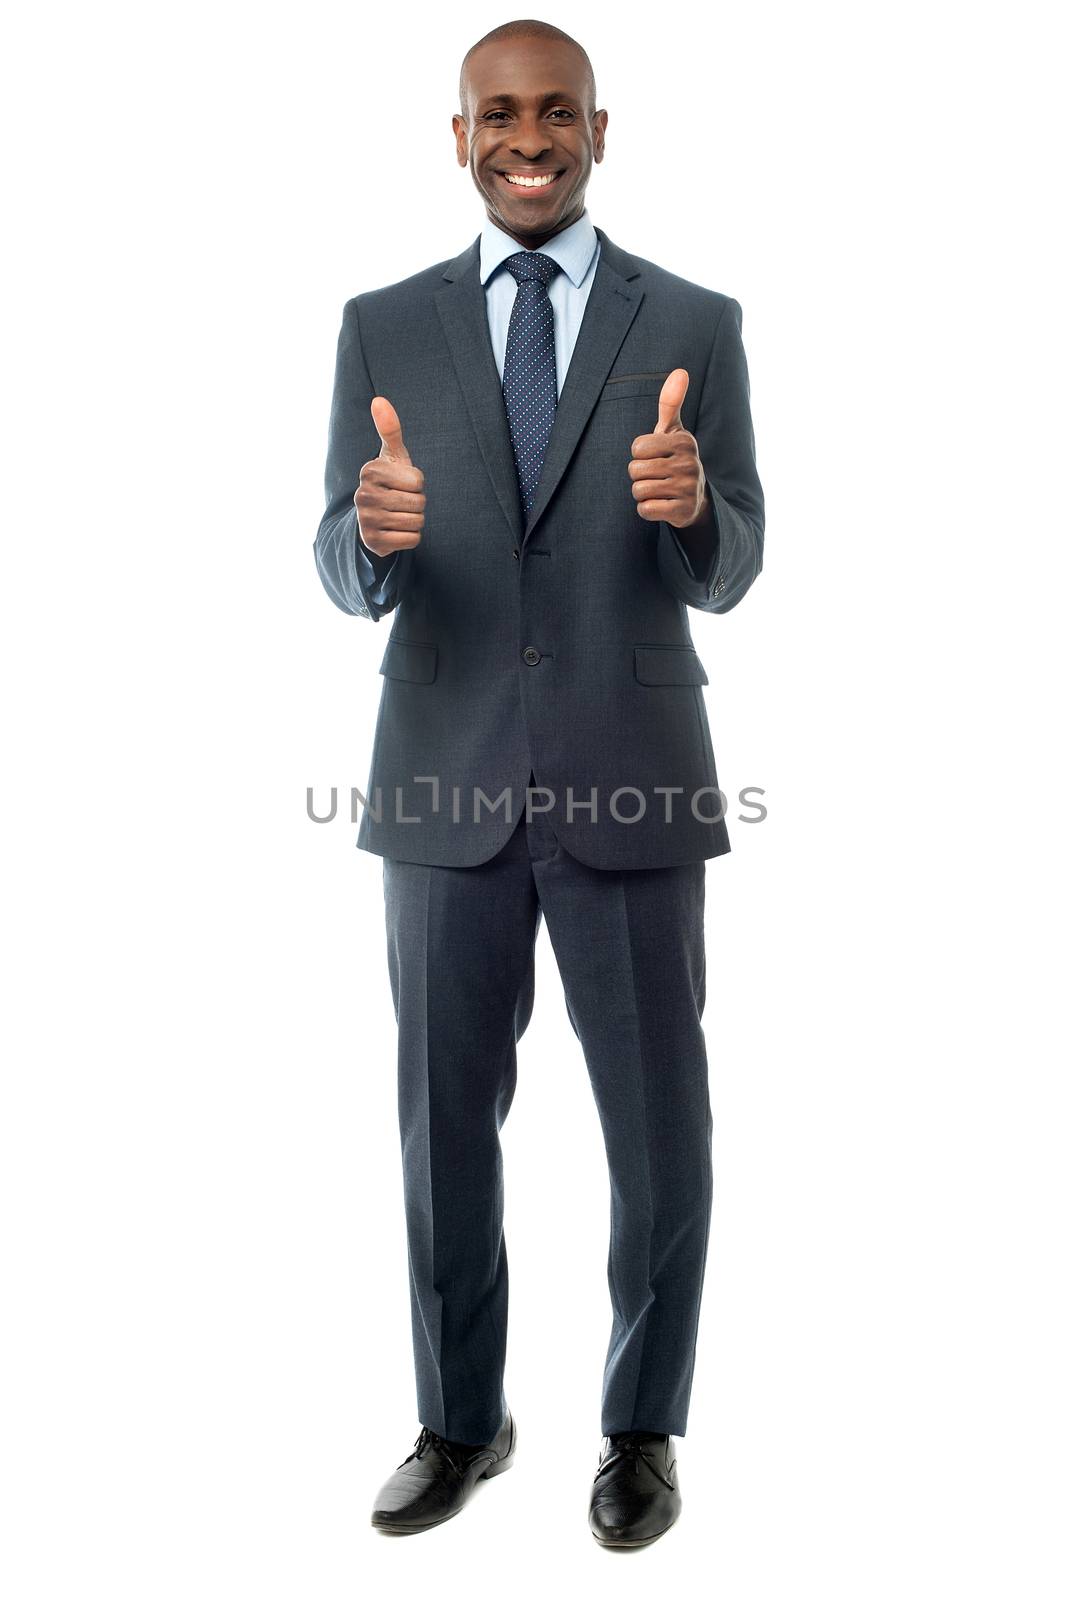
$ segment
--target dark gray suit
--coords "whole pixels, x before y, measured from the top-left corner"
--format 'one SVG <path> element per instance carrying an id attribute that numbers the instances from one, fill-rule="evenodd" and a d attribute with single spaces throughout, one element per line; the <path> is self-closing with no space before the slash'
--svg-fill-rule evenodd
<path id="1" fill-rule="evenodd" d="M 561 394 L 528 527 L 523 531 L 514 462 L 478 271 L 478 240 L 454 260 L 347 302 L 341 327 L 326 468 L 327 507 L 314 544 L 319 574 L 340 608 L 373 619 L 395 606 L 367 798 L 382 790 L 379 818 L 365 810 L 358 843 L 382 856 L 389 969 L 399 1033 L 399 1102 L 419 1420 L 447 1438 L 480 1445 L 498 1431 L 506 1411 L 507 1271 L 499 1131 L 516 1088 L 516 1046 L 532 1011 L 535 936 L 545 918 L 603 1125 L 611 1182 L 610 1292 L 614 1315 L 603 1381 L 601 1429 L 685 1433 L 712 1199 L 711 1122 L 703 1032 L 705 859 L 729 850 L 701 687 L 708 680 L 690 639 L 685 606 L 725 612 L 738 602 L 761 569 L 764 511 L 757 473 L 739 304 L 621 250 L 597 227 L 601 252 Z M 632 438 L 654 430 L 663 378 L 680 365 L 691 375 L 681 421 L 696 435 L 713 502 L 717 540 L 709 571 L 694 573 L 673 529 L 638 516 L 627 470 Z M 361 466 L 381 448 L 368 405 L 376 393 L 395 404 L 412 462 L 425 473 L 426 517 L 422 543 L 397 557 L 389 603 L 379 606 L 359 564 L 354 496 Z M 542 816 L 522 804 L 532 782 L 554 797 Z M 476 792 L 488 800 L 475 821 Z"/>

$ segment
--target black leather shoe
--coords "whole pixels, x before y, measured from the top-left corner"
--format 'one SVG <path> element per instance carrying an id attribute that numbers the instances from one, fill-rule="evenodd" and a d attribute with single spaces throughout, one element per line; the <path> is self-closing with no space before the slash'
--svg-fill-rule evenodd
<path id="1" fill-rule="evenodd" d="M 628 1432 L 609 1436 L 605 1441 L 592 1485 L 589 1520 L 593 1535 L 603 1547 L 630 1548 L 646 1545 L 661 1536 L 676 1520 L 682 1508 L 672 1436 L 645 1432 Z"/>
<path id="2" fill-rule="evenodd" d="M 448 1441 L 423 1425 L 413 1452 L 403 1461 L 377 1495 L 371 1518 L 372 1525 L 388 1533 L 414 1533 L 435 1526 L 455 1515 L 463 1507 L 475 1483 L 481 1478 L 490 1478 L 512 1466 L 517 1434 L 509 1411 L 499 1432 L 489 1444 L 477 1446 Z"/>

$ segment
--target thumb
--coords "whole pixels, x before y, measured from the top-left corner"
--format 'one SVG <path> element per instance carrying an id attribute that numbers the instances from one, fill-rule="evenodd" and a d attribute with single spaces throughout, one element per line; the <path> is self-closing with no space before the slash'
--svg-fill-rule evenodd
<path id="1" fill-rule="evenodd" d="M 689 377 L 686 370 L 677 368 L 670 372 L 662 386 L 659 398 L 659 418 L 654 433 L 662 433 L 681 430 L 680 412 L 688 387 Z"/>
<path id="2" fill-rule="evenodd" d="M 382 442 L 380 456 L 410 464 L 410 456 L 404 444 L 398 415 L 393 405 L 384 396 L 375 396 L 370 403 L 371 415 Z"/>

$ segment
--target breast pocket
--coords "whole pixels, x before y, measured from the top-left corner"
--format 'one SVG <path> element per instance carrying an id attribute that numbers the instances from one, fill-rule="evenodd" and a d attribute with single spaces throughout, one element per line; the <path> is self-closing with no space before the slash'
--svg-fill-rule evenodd
<path id="1" fill-rule="evenodd" d="M 657 398 L 668 371 L 659 372 L 644 372 L 614 375 L 605 379 L 600 399 L 608 402 L 632 398 L 652 397 Z"/>

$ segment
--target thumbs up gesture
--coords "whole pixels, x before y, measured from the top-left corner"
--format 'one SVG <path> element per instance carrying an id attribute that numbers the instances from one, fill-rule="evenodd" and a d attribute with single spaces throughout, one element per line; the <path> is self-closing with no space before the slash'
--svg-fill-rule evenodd
<path id="1" fill-rule="evenodd" d="M 381 556 L 418 545 L 424 525 L 425 499 L 423 473 L 413 465 L 403 441 L 400 420 L 394 407 L 384 396 L 375 396 L 370 405 L 371 415 L 381 441 L 380 453 L 362 467 L 358 487 L 354 496 L 362 542 L 373 552 Z"/>
<path id="2" fill-rule="evenodd" d="M 684 528 L 703 521 L 710 515 L 709 495 L 695 437 L 681 426 L 681 408 L 688 388 L 689 376 L 685 369 L 678 368 L 670 372 L 660 391 L 658 421 L 653 433 L 637 436 L 632 443 L 628 469 L 638 513 L 649 521 L 664 521 L 676 528 Z"/>

